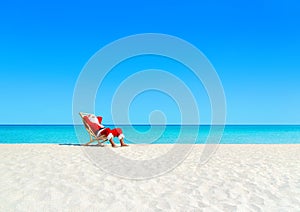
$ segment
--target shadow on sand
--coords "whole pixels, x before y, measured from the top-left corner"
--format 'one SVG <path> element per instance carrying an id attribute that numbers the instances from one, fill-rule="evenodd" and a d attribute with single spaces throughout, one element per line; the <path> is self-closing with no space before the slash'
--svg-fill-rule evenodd
<path id="1" fill-rule="evenodd" d="M 66 143 L 68 144 L 65 143 L 63 144 L 58 144 L 61 145 L 72 146 L 76 146 L 91 147 L 105 147 L 105 145 L 97 145 L 99 144 L 93 145 L 89 145 L 85 146 L 84 144 L 78 144 Z"/>

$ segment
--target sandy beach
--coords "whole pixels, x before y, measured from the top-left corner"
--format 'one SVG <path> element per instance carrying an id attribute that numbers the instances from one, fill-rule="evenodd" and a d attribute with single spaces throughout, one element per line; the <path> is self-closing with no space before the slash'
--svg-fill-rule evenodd
<path id="1" fill-rule="evenodd" d="M 144 180 L 135 180 L 122 178 L 105 172 L 92 162 L 82 148 L 90 148 L 98 154 L 107 150 L 110 146 L 100 147 L 88 147 L 47 144 L 36 145 L 26 144 L 0 144 L 0 167 L 0 211 L 138 211 L 298 211 L 300 207 L 300 145 L 285 144 L 281 145 L 220 145 L 218 149 L 208 162 L 203 165 L 199 165 L 199 153 L 203 150 L 203 145 L 195 145 L 188 157 L 173 170 L 159 176 Z M 116 154 L 138 160 L 144 160 L 166 154 L 171 145 L 132 145 L 125 148 L 117 148 L 113 150 Z"/>

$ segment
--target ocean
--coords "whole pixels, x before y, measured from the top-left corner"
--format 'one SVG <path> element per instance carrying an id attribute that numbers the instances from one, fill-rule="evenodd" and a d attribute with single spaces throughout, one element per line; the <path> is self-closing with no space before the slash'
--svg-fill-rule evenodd
<path id="1" fill-rule="evenodd" d="M 0 143 L 5 144 L 27 143 L 30 144 L 79 144 L 89 141 L 89 137 L 83 126 L 79 125 L 74 127 L 73 125 L 0 125 Z M 183 126 L 175 125 L 159 126 L 137 125 L 132 126 L 117 126 L 123 129 L 123 132 L 126 136 L 125 141 L 130 144 L 137 143 L 171 144 L 177 142 L 185 142 L 201 144 L 206 143 L 210 130 L 210 126 L 206 125 L 202 126 Z M 226 125 L 220 143 L 223 144 L 300 144 L 300 125 Z M 210 137 L 214 138 L 214 133 L 212 133 Z M 106 126 L 112 128 L 115 126 Z M 115 138 L 116 144 L 117 142 L 117 138 Z M 213 142 L 219 142 L 217 140 Z"/>

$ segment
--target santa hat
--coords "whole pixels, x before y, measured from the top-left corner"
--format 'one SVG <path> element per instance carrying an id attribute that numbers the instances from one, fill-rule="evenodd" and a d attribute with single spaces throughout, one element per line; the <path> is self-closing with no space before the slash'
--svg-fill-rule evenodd
<path id="1" fill-rule="evenodd" d="M 99 124 L 103 123 L 102 122 L 102 117 L 100 116 L 97 117 Z"/>

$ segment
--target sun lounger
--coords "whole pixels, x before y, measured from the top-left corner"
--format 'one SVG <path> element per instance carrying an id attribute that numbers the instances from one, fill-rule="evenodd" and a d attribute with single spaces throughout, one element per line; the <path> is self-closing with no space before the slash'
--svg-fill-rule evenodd
<path id="1" fill-rule="evenodd" d="M 86 146 L 92 143 L 97 141 L 98 143 L 98 145 L 100 145 L 108 140 L 106 136 L 104 135 L 97 136 L 92 130 L 90 126 L 88 125 L 84 119 L 85 116 L 89 115 L 88 113 L 80 112 L 79 114 L 81 117 L 86 130 L 87 130 L 88 133 L 90 137 L 90 141 L 83 145 L 85 145 Z"/>

